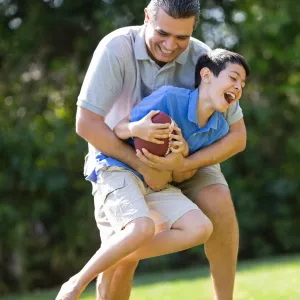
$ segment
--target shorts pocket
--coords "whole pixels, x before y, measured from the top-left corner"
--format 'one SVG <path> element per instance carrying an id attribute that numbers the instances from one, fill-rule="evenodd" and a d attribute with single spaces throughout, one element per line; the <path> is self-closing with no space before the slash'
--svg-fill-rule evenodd
<path id="1" fill-rule="evenodd" d="M 110 181 L 111 182 L 99 184 L 99 189 L 101 193 L 101 197 L 103 202 L 104 203 L 107 198 L 110 194 L 115 192 L 117 190 L 124 188 L 125 184 L 125 179 L 123 178 L 116 178 Z"/>

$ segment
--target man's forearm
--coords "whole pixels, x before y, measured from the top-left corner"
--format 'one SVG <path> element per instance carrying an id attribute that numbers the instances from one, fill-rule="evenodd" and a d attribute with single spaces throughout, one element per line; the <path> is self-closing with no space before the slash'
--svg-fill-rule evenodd
<path id="1" fill-rule="evenodd" d="M 89 143 L 102 152 L 102 153 L 121 161 L 128 165 L 137 171 L 142 173 L 142 168 L 146 166 L 137 158 L 133 148 L 128 145 L 119 139 L 114 133 L 107 125 L 107 124 L 97 119 L 93 119 L 81 118 L 77 123 L 77 133 Z"/>
<path id="2" fill-rule="evenodd" d="M 246 132 L 243 121 L 237 121 L 240 122 L 233 126 L 228 134 L 220 140 L 213 144 L 209 146 L 198 151 L 185 159 L 184 164 L 182 171 L 188 171 L 220 163 L 228 159 L 238 153 L 244 150 L 246 146 Z"/>

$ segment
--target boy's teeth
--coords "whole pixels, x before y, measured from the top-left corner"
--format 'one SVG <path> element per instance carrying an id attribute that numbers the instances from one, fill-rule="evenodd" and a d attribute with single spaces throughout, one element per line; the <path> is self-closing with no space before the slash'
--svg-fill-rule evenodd
<path id="1" fill-rule="evenodd" d="M 230 96 L 231 100 L 234 100 L 236 98 L 235 94 L 234 94 L 230 92 L 226 92 L 225 94 L 229 96 Z"/>

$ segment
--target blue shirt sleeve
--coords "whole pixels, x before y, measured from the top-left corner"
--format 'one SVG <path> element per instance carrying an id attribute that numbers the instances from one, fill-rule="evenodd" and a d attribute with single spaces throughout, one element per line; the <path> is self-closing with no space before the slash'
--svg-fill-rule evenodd
<path id="1" fill-rule="evenodd" d="M 167 100 L 168 95 L 167 95 L 165 87 L 162 87 L 154 92 L 148 96 L 142 99 L 142 101 L 133 108 L 130 115 L 130 121 L 133 122 L 141 120 L 141 119 L 145 116 L 152 110 L 159 110 L 168 113 Z"/>

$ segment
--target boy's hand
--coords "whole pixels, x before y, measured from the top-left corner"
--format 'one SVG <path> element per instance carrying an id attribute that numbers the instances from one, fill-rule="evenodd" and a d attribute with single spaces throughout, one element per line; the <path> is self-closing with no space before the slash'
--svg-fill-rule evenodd
<path id="1" fill-rule="evenodd" d="M 152 111 L 148 113 L 145 117 L 138 121 L 131 123 L 130 122 L 129 128 L 131 132 L 133 137 L 137 137 L 150 142 L 158 144 L 162 144 L 165 142 L 160 140 L 160 139 L 164 139 L 168 138 L 170 133 L 172 129 L 171 130 L 170 124 L 166 124 L 152 123 L 152 117 L 159 113 L 159 111 L 156 111 L 152 110 Z"/>
<path id="2" fill-rule="evenodd" d="M 169 136 L 170 140 L 169 144 L 170 146 L 171 151 L 174 153 L 180 153 L 185 157 L 187 157 L 189 154 L 189 148 L 187 143 L 183 137 L 182 134 L 181 129 L 175 124 L 174 128 L 172 129 L 176 131 L 176 134 L 171 133 Z"/>

